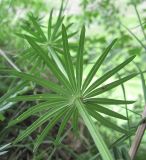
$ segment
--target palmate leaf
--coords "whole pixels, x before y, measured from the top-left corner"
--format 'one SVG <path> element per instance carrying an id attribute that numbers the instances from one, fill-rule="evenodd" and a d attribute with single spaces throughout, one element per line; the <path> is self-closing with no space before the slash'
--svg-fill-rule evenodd
<path id="1" fill-rule="evenodd" d="M 11 88 L 13 89 L 8 90 L 8 92 L 1 97 L 0 100 L 0 104 L 1 104 L 5 101 L 10 97 L 13 96 L 25 86 L 29 83 L 27 82 L 21 82 L 21 83 L 17 85 L 18 86 Z M 0 71 L 1 71 L 1 70 L 0 69 Z"/>
<path id="2" fill-rule="evenodd" d="M 28 18 L 28 20 L 24 20 L 22 25 L 21 26 L 22 30 L 23 28 L 24 34 L 27 33 L 27 35 L 28 35 L 34 38 L 36 42 L 43 43 L 47 41 L 47 39 L 41 25 L 40 24 L 40 20 L 37 16 L 36 18 L 32 13 L 29 13 Z M 22 34 L 16 33 L 17 35 L 21 37 L 21 35 L 24 35 Z M 23 36 L 22 38 L 24 38 Z"/>
<path id="3" fill-rule="evenodd" d="M 62 31 L 59 31 L 58 34 L 56 35 L 56 39 L 55 42 L 62 41 L 62 38 L 59 37 L 62 35 Z M 73 23 L 69 23 L 68 25 L 66 25 L 66 30 L 67 30 L 72 27 Z M 71 33 L 72 34 L 72 33 Z M 69 36 L 69 35 L 68 36 Z M 69 38 L 69 37 L 68 38 Z"/>
<path id="4" fill-rule="evenodd" d="M 26 33 L 22 34 L 18 33 L 17 35 L 22 38 L 25 39 L 26 39 L 27 36 L 31 37 L 31 39 L 35 42 L 40 45 L 46 50 L 47 54 L 50 54 L 50 51 L 55 50 L 52 52 L 56 52 L 53 56 L 54 59 L 54 55 L 57 59 L 58 57 L 58 53 L 59 53 L 63 54 L 62 45 L 62 36 L 61 38 L 62 32 L 61 27 L 64 19 L 63 12 L 64 8 L 63 6 L 63 2 L 62 2 L 58 16 L 56 21 L 54 24 L 53 17 L 53 9 L 51 10 L 48 22 L 47 30 L 47 34 L 43 31 L 42 27 L 39 23 L 38 19 L 30 13 L 29 18 L 30 22 L 28 21 L 22 25 L 22 27 L 25 32 Z M 44 59 L 41 58 L 40 55 L 38 61 L 40 62 L 39 65 L 35 65 L 37 62 L 34 61 L 34 59 L 38 58 L 38 55 L 36 51 L 34 49 L 27 54 L 27 52 L 26 53 L 24 52 L 20 59 L 24 60 L 25 54 L 26 54 L 30 57 L 27 58 L 28 61 L 27 64 L 25 62 L 25 66 L 26 65 L 28 66 L 32 64 L 31 61 L 31 57 L 33 60 L 33 68 L 34 66 L 35 70 L 39 68 L 40 69 L 38 66 L 42 66 L 44 65 Z M 68 35 L 68 39 L 70 37 L 72 37 L 78 32 L 73 32 Z M 69 23 L 66 28 L 67 29 L 71 27 L 73 23 Z M 27 24 L 31 24 L 31 28 L 29 25 Z M 57 65 L 60 70 L 60 66 Z M 41 70 L 44 71 L 44 69 Z"/>
<path id="5" fill-rule="evenodd" d="M 69 79 L 72 86 L 75 92 L 76 88 L 75 77 L 73 66 L 73 64 L 71 58 L 70 52 L 69 49 L 67 36 L 66 29 L 64 25 L 62 25 L 62 35 L 63 45 L 64 55 L 65 63 L 66 67 L 65 65 L 66 68 L 65 68 Z"/>
<path id="6" fill-rule="evenodd" d="M 59 12 L 57 20 L 55 26 L 54 25 L 54 30 L 51 37 L 51 40 L 54 40 L 55 39 L 59 29 L 63 21 L 64 17 L 63 15 L 62 17 L 63 9 L 63 0 L 62 1 L 61 6 Z"/>
<path id="7" fill-rule="evenodd" d="M 30 38 L 32 37 L 27 36 L 26 38 L 28 42 L 37 53 L 44 61 L 46 63 L 53 73 L 57 78 L 60 82 L 62 82 L 63 85 L 67 87 L 65 88 L 68 88 L 68 90 L 71 90 L 70 85 L 70 84 L 64 75 L 60 70 L 56 64 L 55 65 L 54 61 L 51 60 L 46 52 L 36 43 L 35 42 L 35 41 Z"/>
<path id="8" fill-rule="evenodd" d="M 78 125 L 77 123 L 80 115 L 82 117 L 103 159 L 104 160 L 113 160 L 112 156 L 108 148 L 104 142 L 92 118 L 94 118 L 103 125 L 122 133 L 127 133 L 127 131 L 111 122 L 105 117 L 100 114 L 101 113 L 114 117 L 126 120 L 124 116 L 106 108 L 99 105 L 100 104 L 109 105 L 130 104 L 134 101 L 128 101 L 111 99 L 99 98 L 98 96 L 103 93 L 108 91 L 118 86 L 132 78 L 138 74 L 134 73 L 121 79 L 112 82 L 102 87 L 97 87 L 107 80 L 124 67 L 133 60 L 135 56 L 129 58 L 125 61 L 116 67 L 106 73 L 100 78 L 96 80 L 92 85 L 91 82 L 96 73 L 104 61 L 116 41 L 116 39 L 108 46 L 98 59 L 83 83 L 83 52 L 85 36 L 85 27 L 83 27 L 81 31 L 79 45 L 77 52 L 75 67 L 69 50 L 71 46 L 68 42 L 68 38 L 71 34 L 67 34 L 67 27 L 61 24 L 64 18 L 62 15 L 63 5 L 63 1 L 62 4 L 57 21 L 54 25 L 52 22 L 52 13 L 51 11 L 48 26 L 48 37 L 46 41 L 44 37 L 46 34 L 43 36 L 41 27 L 35 22 L 32 23 L 36 25 L 37 33 L 42 37 L 44 41 L 40 38 L 41 43 L 39 43 L 37 34 L 33 34 L 30 33 L 23 35 L 29 44 L 31 53 L 34 60 L 36 58 L 39 65 L 42 61 L 44 66 L 49 68 L 49 69 L 58 80 L 59 84 L 40 78 L 42 74 L 35 70 L 37 62 L 32 70 L 36 71 L 29 74 L 12 70 L 0 69 L 0 72 L 10 74 L 19 78 L 26 82 L 30 81 L 35 83 L 46 89 L 49 89 L 54 92 L 49 95 L 47 93 L 32 95 L 24 95 L 16 97 L 7 96 L 3 98 L 3 100 L 15 102 L 24 101 L 29 101 L 36 100 L 40 101 L 38 105 L 33 106 L 24 112 L 14 120 L 9 123 L 8 127 L 12 126 L 28 118 L 29 116 L 34 115 L 39 112 L 42 113 L 40 117 L 17 137 L 14 143 L 16 143 L 22 140 L 26 137 L 30 135 L 32 132 L 45 123 L 46 127 L 38 137 L 35 144 L 35 152 L 38 147 L 43 141 L 47 134 L 51 129 L 57 122 L 58 120 L 62 120 L 61 124 L 56 141 L 56 143 L 59 142 L 59 138 L 63 132 L 67 123 L 70 118 L 72 118 L 73 126 L 73 130 L 77 131 Z M 62 54 L 58 54 L 56 48 L 60 50 Z M 78 46 L 75 42 L 74 47 Z M 63 26 L 61 31 L 60 26 Z M 29 53 L 27 57 L 29 60 Z M 36 21 L 33 18 L 32 21 Z M 61 46 L 63 41 L 63 47 Z M 59 37 L 62 35 L 62 38 Z M 47 49 L 45 48 L 47 45 Z"/>
<path id="9" fill-rule="evenodd" d="M 117 40 L 118 39 L 114 39 L 110 45 L 106 48 L 104 52 L 99 58 L 94 65 L 88 75 L 83 84 L 82 91 L 84 92 L 86 88 L 87 88 L 91 81 L 93 77 L 96 73 L 103 62 L 111 49 Z"/>
<path id="10" fill-rule="evenodd" d="M 38 34 L 28 29 L 27 27 L 23 26 L 22 25 L 23 30 L 30 34 L 29 36 L 34 40 L 37 42 L 42 43 L 45 41 L 41 39 L 40 39 Z M 29 35 L 27 34 L 23 34 L 25 33 L 21 34 L 23 33 L 17 33 L 15 34 L 21 38 L 25 39 L 25 36 Z"/>
<path id="11" fill-rule="evenodd" d="M 55 51 L 56 49 L 57 48 L 54 49 L 53 45 L 52 47 L 48 47 L 48 49 L 49 53 L 56 64 L 60 70 L 64 75 L 67 79 L 68 78 L 67 75 L 67 74 L 64 68 L 66 68 L 63 66 L 65 66 L 61 58 L 57 55 Z M 63 52 L 63 51 L 62 50 L 62 52 Z"/>
<path id="12" fill-rule="evenodd" d="M 52 29 L 51 31 L 52 27 L 52 20 L 53 8 L 50 13 L 49 19 L 48 22 L 48 40 L 52 39 L 51 38 L 51 33 Z"/>
<path id="13" fill-rule="evenodd" d="M 0 112 L 2 112 L 13 106 L 13 103 L 8 101 L 8 100 L 10 97 L 14 97 L 20 93 L 22 93 L 26 91 L 27 89 L 27 91 L 33 88 L 29 86 L 31 85 L 28 85 L 28 82 L 24 81 L 22 81 L 18 83 L 15 87 L 11 88 L 6 92 L 8 93 L 6 93 L 2 96 L 0 98 Z"/>
<path id="14" fill-rule="evenodd" d="M 56 116 L 54 116 L 45 128 L 42 132 L 37 138 L 35 142 L 33 151 L 35 152 L 35 150 L 36 152 L 39 146 L 47 135 L 52 128 L 59 120 L 67 111 L 68 110 L 64 110 L 62 111 L 57 113 Z"/>
<path id="15" fill-rule="evenodd" d="M 59 29 L 61 26 L 63 22 L 64 18 L 64 16 L 60 18 L 57 22 L 55 26 L 54 30 L 52 34 L 51 40 L 54 41 L 56 41 L 59 35 Z M 58 34 L 57 35 L 57 33 L 58 33 Z"/>
<path id="16" fill-rule="evenodd" d="M 43 31 L 40 26 L 37 22 L 34 16 L 32 15 L 34 14 L 30 14 L 29 17 L 33 24 L 33 25 L 37 31 L 37 32 L 44 42 L 47 40 L 47 39 Z"/>
<path id="17" fill-rule="evenodd" d="M 62 106 L 58 108 L 55 108 L 44 114 L 44 115 L 39 118 L 25 130 L 14 140 L 14 143 L 17 143 L 29 135 L 41 125 L 45 123 L 47 121 L 53 116 L 55 116 L 55 114 L 63 111 L 66 109 L 65 106 Z"/>
<path id="18" fill-rule="evenodd" d="M 36 113 L 51 109 L 53 110 L 54 108 L 57 109 L 55 108 L 60 108 L 60 106 L 64 106 L 64 107 L 68 105 L 66 102 L 60 101 L 56 101 L 52 102 L 46 101 L 47 102 L 40 103 L 37 105 L 31 107 L 31 108 L 24 112 L 19 116 L 15 119 L 9 122 L 11 123 L 8 124 L 8 128 L 9 127 L 21 122 L 22 121 L 26 119 L 32 115 L 34 115 Z"/>
<path id="19" fill-rule="evenodd" d="M 52 49 L 56 50 L 56 52 L 63 54 L 64 53 L 62 49 L 57 46 L 52 46 Z"/>
<path id="20" fill-rule="evenodd" d="M 36 83 L 42 86 L 43 87 L 51 89 L 53 89 L 51 90 L 60 94 L 65 94 L 66 92 L 63 88 L 56 84 L 47 80 L 39 78 L 39 77 L 32 75 L 21 72 L 16 71 L 16 70 L 0 69 L 0 73 L 1 72 L 13 75 L 25 80 L 31 81 Z"/>
<path id="21" fill-rule="evenodd" d="M 121 80 L 117 80 L 106 85 L 102 87 L 96 89 L 92 91 L 85 96 L 86 98 L 89 97 L 93 97 L 103 93 L 118 86 L 123 83 L 133 78 L 137 75 L 139 74 L 136 73 L 134 73 L 130 75 L 120 79 Z"/>
<path id="22" fill-rule="evenodd" d="M 135 103 L 135 101 L 131 101 L 119 100 L 114 99 L 102 98 L 91 98 L 83 100 L 86 102 L 84 103 L 89 103 L 87 102 L 91 103 L 95 104 L 93 103 L 101 104 L 114 105 L 129 104 Z"/>
<path id="23" fill-rule="evenodd" d="M 63 39 L 59 37 L 61 34 L 62 36 L 62 32 L 61 32 L 58 34 L 58 38 L 55 40 L 56 45 L 54 44 L 55 45 L 51 47 L 56 47 L 54 46 L 59 47 L 60 47 L 61 50 L 62 44 L 61 46 L 62 40 Z M 69 48 L 72 49 L 79 47 L 78 46 L 76 42 L 69 42 Z M 71 38 L 79 32 L 76 31 L 67 35 L 68 39 Z M 67 31 L 67 26 L 66 29 Z"/>
<path id="24" fill-rule="evenodd" d="M 82 84 L 83 69 L 83 53 L 84 47 L 85 33 L 85 26 L 83 26 L 81 31 L 79 44 L 77 56 L 76 69 L 76 76 L 77 88 L 80 89 Z M 79 91 L 80 93 L 80 90 Z"/>
<path id="25" fill-rule="evenodd" d="M 116 67 L 106 73 L 100 78 L 95 81 L 85 92 L 84 94 L 85 94 L 91 91 L 107 80 L 109 78 L 115 74 L 120 70 L 124 68 L 122 67 L 124 67 L 133 60 L 136 56 L 132 56 L 125 61 Z"/>
<path id="26" fill-rule="evenodd" d="M 42 100 L 48 100 L 49 102 L 61 100 L 59 101 L 63 100 L 61 101 L 67 100 L 67 97 L 62 97 L 64 96 L 49 93 L 45 93 L 43 94 L 29 95 L 19 96 L 7 99 L 9 100 L 7 101 L 14 102 L 23 101 L 27 101 Z"/>
<path id="27" fill-rule="evenodd" d="M 72 113 L 75 109 L 75 108 L 73 105 L 71 109 L 69 109 L 69 110 L 64 117 L 60 126 L 59 129 L 55 142 L 55 144 L 59 144 L 61 142 L 59 142 L 61 135 L 65 128 L 67 124 L 67 123 L 69 120 L 72 114 Z"/>
<path id="28" fill-rule="evenodd" d="M 106 115 L 110 116 L 124 120 L 128 120 L 127 119 L 126 117 L 122 115 L 107 108 L 97 104 L 92 104 L 88 103 L 86 106 L 88 110 L 91 110 L 95 112 L 96 114 L 96 111 L 102 113 L 106 114 Z"/>
<path id="29" fill-rule="evenodd" d="M 89 114 L 103 125 L 104 125 L 119 132 L 123 133 L 127 133 L 128 132 L 124 129 L 111 122 L 104 117 L 102 116 L 98 113 L 93 110 L 88 109 Z"/>

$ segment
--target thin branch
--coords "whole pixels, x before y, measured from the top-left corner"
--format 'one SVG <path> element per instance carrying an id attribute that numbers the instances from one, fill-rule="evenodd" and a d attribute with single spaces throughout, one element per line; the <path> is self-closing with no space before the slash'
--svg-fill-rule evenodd
<path id="1" fill-rule="evenodd" d="M 130 121 L 129 117 L 128 108 L 127 104 L 125 104 L 126 116 L 128 120 L 127 119 L 128 131 L 130 134 Z M 125 87 L 124 84 L 121 84 L 123 95 L 125 102 L 127 100 L 126 95 Z M 129 146 L 131 146 L 131 139 L 129 136 Z M 122 77 L 118 74 L 117 74 L 119 78 L 120 80 L 121 78 Z"/>
<path id="2" fill-rule="evenodd" d="M 131 160 L 134 160 L 139 147 L 143 136 L 146 128 L 146 123 L 145 122 L 140 125 L 139 126 L 136 133 L 134 140 L 131 147 L 129 151 L 129 154 L 131 158 Z M 143 120 L 146 116 L 146 106 L 145 106 L 142 116 Z"/>
<path id="3" fill-rule="evenodd" d="M 121 24 L 133 37 L 137 40 L 142 47 L 146 50 L 146 47 L 145 46 L 141 41 L 129 28 L 122 24 Z"/>
<path id="4" fill-rule="evenodd" d="M 20 70 L 16 65 L 15 63 L 14 65 L 14 61 L 13 63 L 9 57 L 8 57 L 4 51 L 0 49 L 0 55 L 4 57 L 11 66 L 18 71 L 20 71 Z"/>
<path id="5" fill-rule="evenodd" d="M 141 18 L 137 9 L 137 7 L 135 3 L 133 5 L 138 18 L 140 26 L 141 26 L 141 29 L 143 33 L 143 35 L 146 41 L 146 34 L 144 30 L 143 24 L 142 23 Z"/>

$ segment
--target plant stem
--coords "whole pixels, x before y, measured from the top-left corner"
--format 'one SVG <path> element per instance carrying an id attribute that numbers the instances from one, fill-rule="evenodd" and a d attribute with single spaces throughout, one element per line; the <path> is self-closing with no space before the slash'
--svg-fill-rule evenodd
<path id="1" fill-rule="evenodd" d="M 143 48 L 145 49 L 146 52 L 146 48 L 142 41 L 133 33 L 130 29 L 125 26 L 126 25 L 121 24 L 133 37 L 137 40 L 142 47 Z"/>
<path id="2" fill-rule="evenodd" d="M 132 145 L 130 149 L 129 154 L 131 158 L 131 160 L 134 160 L 138 149 L 140 144 L 146 128 L 146 123 L 142 123 L 138 128 L 136 134 Z M 142 116 L 142 118 L 145 118 L 146 116 L 146 106 L 145 106 Z"/>
<path id="3" fill-rule="evenodd" d="M 146 103 L 146 87 L 144 75 L 138 64 L 133 61 L 134 64 L 137 68 L 140 74 L 142 87 L 144 100 L 145 100 L 145 105 Z"/>
<path id="4" fill-rule="evenodd" d="M 0 55 L 2 55 L 12 67 L 18 71 L 20 71 L 20 70 L 11 60 L 6 54 L 3 50 L 0 49 Z"/>
<path id="5" fill-rule="evenodd" d="M 129 134 L 130 132 L 130 122 L 128 110 L 127 104 L 125 104 L 126 116 L 128 120 L 127 119 L 128 128 Z M 126 98 L 126 94 L 124 84 L 121 84 L 122 89 L 125 102 L 127 99 Z M 129 136 L 129 146 L 131 146 L 131 138 Z M 120 80 L 121 78 L 119 74 L 117 74 L 119 78 Z"/>
<path id="6" fill-rule="evenodd" d="M 141 29 L 143 33 L 143 35 L 146 41 L 146 33 L 145 33 L 143 25 L 138 11 L 137 8 L 136 4 L 134 2 L 134 8 L 138 18 L 141 28 Z"/>
<path id="7" fill-rule="evenodd" d="M 113 160 L 113 158 L 108 148 L 99 132 L 90 116 L 85 108 L 83 103 L 82 103 L 80 99 L 77 99 L 75 102 L 75 106 L 76 106 L 79 112 L 79 113 L 83 119 L 85 123 L 85 124 L 89 131 L 93 139 L 96 146 L 100 153 L 103 160 Z"/>

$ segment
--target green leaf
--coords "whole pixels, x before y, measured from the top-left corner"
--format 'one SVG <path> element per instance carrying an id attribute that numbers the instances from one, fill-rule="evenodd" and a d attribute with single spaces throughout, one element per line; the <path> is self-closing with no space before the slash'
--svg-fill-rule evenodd
<path id="1" fill-rule="evenodd" d="M 64 54 L 63 50 L 61 50 L 63 49 L 55 46 L 52 46 L 52 50 L 53 49 L 57 52 L 61 54 Z"/>
<path id="2" fill-rule="evenodd" d="M 51 41 L 56 41 L 58 37 L 58 34 L 56 34 L 60 32 L 59 31 L 63 22 L 64 18 L 64 16 L 60 18 L 55 25 L 55 27 L 53 33 L 51 37 Z"/>
<path id="3" fill-rule="evenodd" d="M 27 32 L 27 34 L 16 33 L 17 36 L 21 37 L 21 38 L 25 39 L 25 35 L 29 35 L 30 34 L 31 37 L 32 37 L 32 39 L 34 39 L 35 41 L 42 43 L 43 41 L 42 39 L 40 39 L 39 35 L 37 33 L 31 30 L 31 31 L 29 27 L 26 27 L 26 26 L 22 26 L 22 29 Z M 28 33 L 30 33 L 28 34 Z"/>
<path id="4" fill-rule="evenodd" d="M 12 75 L 16 76 L 24 80 L 26 80 L 34 82 L 46 88 L 48 88 L 55 92 L 59 93 L 60 94 L 65 94 L 66 92 L 63 88 L 56 84 L 44 79 L 42 79 L 36 76 L 28 74 L 21 72 L 16 71 L 14 70 L 4 69 L 0 69 L 0 72 L 8 73 Z"/>
<path id="5" fill-rule="evenodd" d="M 11 98 L 10 98 L 7 100 L 11 102 L 26 101 L 31 101 L 38 100 L 36 101 L 41 100 L 49 100 L 49 102 L 52 101 L 50 102 L 60 100 L 64 101 L 62 100 L 67 100 L 67 98 L 59 95 L 53 94 L 46 93 L 42 94 L 30 95 L 19 96 Z"/>
<path id="6" fill-rule="evenodd" d="M 59 37 L 62 35 L 62 31 L 59 31 L 57 35 L 54 37 L 56 38 L 55 42 L 62 41 L 62 38 Z M 70 23 L 66 26 L 66 30 L 68 30 L 73 24 L 74 23 Z M 69 34 L 68 37 L 69 39 Z M 72 34 L 72 33 L 71 32 L 71 34 Z M 60 39 L 57 39 L 58 38 Z"/>
<path id="7" fill-rule="evenodd" d="M 52 102 L 46 101 L 48 102 L 44 102 L 37 105 L 33 106 L 26 111 L 24 112 L 19 116 L 15 119 L 9 122 L 8 127 L 10 127 L 16 124 L 21 122 L 22 121 L 26 119 L 32 115 L 33 115 L 38 112 L 40 112 L 50 109 L 54 110 L 52 109 L 57 108 L 59 108 L 62 104 L 62 106 L 66 106 L 67 104 L 64 103 L 66 102 L 57 101 L 59 102 L 54 101 L 56 102 Z"/>
<path id="8" fill-rule="evenodd" d="M 37 138 L 35 142 L 33 151 L 36 152 L 39 146 L 47 135 L 52 128 L 59 120 L 66 112 L 66 110 L 62 110 L 62 111 L 57 113 L 56 116 L 51 119 L 51 120 L 45 128 Z"/>
<path id="9" fill-rule="evenodd" d="M 17 143 L 22 140 L 29 135 L 41 125 L 45 123 L 47 121 L 53 116 L 57 113 L 62 110 L 64 110 L 64 106 L 60 106 L 59 108 L 55 108 L 50 111 L 46 113 L 35 121 L 35 122 L 28 127 L 27 128 L 26 130 L 25 130 L 21 133 L 19 135 L 14 141 L 13 143 L 15 143 L 13 144 Z"/>
<path id="10" fill-rule="evenodd" d="M 70 38 L 74 36 L 79 32 L 76 31 L 74 32 L 73 32 L 69 34 L 68 33 L 68 38 Z M 69 44 L 71 44 L 70 42 Z"/>
<path id="11" fill-rule="evenodd" d="M 52 45 L 51 47 L 48 47 L 49 52 L 52 58 L 53 60 L 54 58 L 54 61 L 59 68 L 66 78 L 67 78 L 67 76 L 66 72 L 64 68 L 62 59 L 59 57 L 55 51 L 55 48 L 54 50 Z"/>
<path id="12" fill-rule="evenodd" d="M 84 47 L 85 33 L 85 26 L 83 26 L 81 31 L 79 45 L 77 56 L 76 69 L 76 79 L 78 90 L 80 91 L 82 83 L 83 68 L 83 53 Z"/>
<path id="13" fill-rule="evenodd" d="M 103 54 L 99 57 L 94 65 L 88 75 L 83 84 L 82 91 L 86 91 L 85 90 L 88 86 L 92 80 L 94 76 L 105 59 L 111 49 L 117 40 L 118 39 L 114 39 L 110 45 L 106 48 Z"/>
<path id="14" fill-rule="evenodd" d="M 12 147 L 10 145 L 12 144 L 10 143 L 3 145 L 0 146 L 0 156 L 1 156 L 7 153 L 9 151 L 7 151 L 9 147 Z"/>
<path id="15" fill-rule="evenodd" d="M 51 32 L 52 24 L 52 20 L 53 8 L 50 13 L 50 16 L 48 22 L 48 40 L 52 39 L 51 38 Z"/>
<path id="16" fill-rule="evenodd" d="M 68 76 L 68 77 L 72 86 L 74 90 L 76 89 L 75 76 L 74 72 L 73 65 L 71 57 L 69 50 L 68 41 L 66 30 L 64 25 L 62 25 L 62 37 L 63 43 L 64 55 L 65 61 L 66 69 Z"/>
<path id="17" fill-rule="evenodd" d="M 63 10 L 63 0 L 62 1 L 61 6 L 59 12 L 57 20 L 55 24 L 53 33 L 52 34 L 51 40 L 55 40 L 56 36 L 61 25 L 64 19 L 64 16 L 62 16 Z"/>
<path id="18" fill-rule="evenodd" d="M 122 148 L 121 150 L 123 159 L 127 160 L 131 160 L 131 159 L 128 152 L 125 148 Z"/>
<path id="19" fill-rule="evenodd" d="M 80 100 L 76 100 L 75 103 L 76 106 L 79 112 L 79 113 L 83 119 L 85 123 L 85 124 L 89 131 L 100 153 L 102 158 L 104 159 L 102 160 L 113 160 L 112 156 L 110 152 L 102 138 L 99 132 L 90 116 L 82 102 Z"/>
<path id="20" fill-rule="evenodd" d="M 72 115 L 72 125 L 74 133 L 77 134 L 78 130 L 78 123 L 79 113 L 77 108 L 76 107 Z"/>
<path id="21" fill-rule="evenodd" d="M 116 67 L 106 73 L 100 78 L 95 81 L 85 92 L 84 94 L 88 93 L 97 87 L 104 82 L 109 78 L 115 74 L 120 70 L 122 69 L 136 57 L 137 56 L 132 56 L 125 61 Z"/>
<path id="22" fill-rule="evenodd" d="M 45 35 L 40 26 L 32 14 L 30 14 L 29 17 L 33 24 L 38 33 L 44 41 L 47 41 L 47 39 Z"/>
<path id="23" fill-rule="evenodd" d="M 0 147 L 0 151 L 2 151 L 6 149 L 8 149 L 6 148 L 10 146 L 10 143 L 9 143 L 1 146 Z"/>
<path id="24" fill-rule="evenodd" d="M 67 123 L 69 120 L 71 116 L 74 109 L 74 105 L 64 116 L 62 120 L 62 122 L 59 128 L 59 129 L 55 142 L 55 144 L 59 144 L 61 142 L 59 142 L 61 135 L 65 128 L 67 124 Z"/>
<path id="25" fill-rule="evenodd" d="M 113 146 L 113 151 L 115 160 L 123 160 L 121 158 L 121 154 L 117 146 L 115 146 L 114 148 Z M 126 159 L 125 158 L 125 160 L 126 160 Z"/>
<path id="26" fill-rule="evenodd" d="M 127 117 L 124 116 L 109 109 L 105 107 L 101 106 L 97 104 L 88 104 L 86 105 L 87 109 L 94 111 L 95 111 L 96 114 L 96 111 L 99 112 L 103 113 L 109 116 L 110 116 L 124 120 L 127 120 Z"/>
<path id="27" fill-rule="evenodd" d="M 119 100 L 114 99 L 102 98 L 88 98 L 90 99 L 86 99 L 84 100 L 86 104 L 86 102 L 89 103 L 87 102 L 91 103 L 94 102 L 92 103 L 103 104 L 114 105 L 129 104 L 135 103 L 135 101 L 131 101 Z"/>
<path id="28" fill-rule="evenodd" d="M 88 109 L 89 114 L 103 125 L 105 125 L 105 126 L 115 130 L 121 133 L 126 133 L 128 132 L 124 129 L 109 121 L 109 119 L 106 119 L 106 118 L 102 116 L 98 113 L 93 110 Z"/>
<path id="29" fill-rule="evenodd" d="M 91 92 L 86 95 L 86 99 L 88 97 L 93 97 L 103 93 L 116 87 L 129 80 L 133 78 L 139 74 L 136 73 L 134 73 L 130 75 L 120 79 L 121 80 L 117 80 L 102 87 L 98 88 Z"/>
<path id="30" fill-rule="evenodd" d="M 70 87 L 70 85 L 68 81 L 64 75 L 62 73 L 58 67 L 54 62 L 54 61 L 49 58 L 48 53 L 47 53 L 36 43 L 35 42 L 33 39 L 30 38 L 32 37 L 26 36 L 26 38 L 29 43 L 32 47 L 43 60 L 48 66 L 56 77 L 57 77 L 58 81 L 59 79 L 61 83 L 62 82 L 65 87 L 66 85 L 66 89 L 67 87 L 69 91 L 71 90 Z"/>
<path id="31" fill-rule="evenodd" d="M 131 131 L 125 134 L 124 134 L 114 142 L 110 145 L 110 149 L 111 148 L 115 146 L 117 146 L 123 144 L 123 142 L 133 135 L 134 135 L 136 131 L 135 127 L 134 129 L 131 129 Z"/>
<path id="32" fill-rule="evenodd" d="M 16 85 L 16 86 L 11 89 L 5 94 L 0 98 L 0 104 L 1 104 L 5 101 L 10 97 L 13 96 L 24 87 L 26 86 L 28 82 L 21 82 L 21 83 Z M 1 68 L 0 70 L 1 72 Z M 4 72 L 5 72 L 5 71 L 4 70 Z M 7 72 L 6 71 L 6 73 L 7 73 Z"/>

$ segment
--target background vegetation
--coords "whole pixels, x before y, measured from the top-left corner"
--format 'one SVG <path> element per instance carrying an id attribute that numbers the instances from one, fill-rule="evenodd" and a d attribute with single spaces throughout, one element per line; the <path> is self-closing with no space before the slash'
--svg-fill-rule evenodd
<path id="1" fill-rule="evenodd" d="M 111 117 L 106 114 L 100 114 L 113 124 L 109 126 L 105 121 L 96 121 L 96 118 L 92 119 L 110 150 L 115 159 L 129 159 L 125 157 L 128 152 L 134 137 L 135 130 L 140 120 L 146 102 L 145 71 L 146 49 L 145 45 L 146 41 L 146 7 L 146 2 L 143 0 L 120 0 L 116 1 L 112 0 L 88 0 L 64 1 L 62 9 L 60 0 L 53 1 L 32 0 L 28 2 L 27 0 L 0 0 L 0 74 L 0 147 L 0 159 L 5 160 L 43 160 L 52 159 L 73 160 L 71 159 L 79 160 L 83 159 L 88 160 L 101 159 L 99 152 L 83 120 L 80 116 L 78 119 L 78 130 L 72 129 L 72 119 L 68 121 L 61 136 L 61 143 L 54 145 L 55 140 L 59 129 L 61 125 L 61 120 L 56 123 L 42 142 L 36 152 L 34 152 L 34 141 L 41 133 L 45 125 L 40 126 L 31 134 L 19 143 L 11 144 L 14 140 L 20 134 L 38 118 L 42 116 L 42 112 L 35 113 L 30 117 L 23 121 L 11 127 L 6 127 L 17 117 L 32 106 L 39 104 L 39 98 L 33 99 L 33 101 L 28 101 L 27 97 L 21 100 L 15 99 L 16 96 L 29 95 L 35 95 L 43 93 L 52 93 L 52 91 L 33 82 L 29 79 L 25 79 L 23 74 L 16 77 L 16 73 L 2 69 L 5 68 L 24 72 L 50 81 L 60 85 L 60 83 L 50 70 L 46 68 L 45 58 L 42 60 L 36 53 L 38 49 L 34 50 L 32 40 L 40 46 L 46 53 L 49 45 L 49 52 L 52 57 L 54 52 L 61 56 L 64 52 L 65 34 L 67 31 L 69 42 L 69 47 L 71 55 L 71 60 L 74 66 L 76 63 L 78 47 L 83 45 L 83 42 L 78 42 L 81 40 L 80 33 L 82 28 L 82 39 L 84 39 L 83 29 L 85 24 L 86 32 L 84 46 L 83 67 L 84 73 L 82 77 L 84 81 L 93 65 L 111 43 L 116 37 L 118 39 L 96 74 L 93 78 L 93 82 L 100 77 L 132 56 L 136 55 L 135 59 L 121 70 L 116 72 L 112 78 L 108 79 L 108 83 L 127 76 L 132 73 L 140 73 L 126 83 L 122 83 L 117 87 L 104 93 L 100 98 L 120 99 L 126 101 L 131 100 L 136 102 L 132 104 L 107 105 L 107 108 L 126 117 L 129 120 L 123 120 Z M 145 160 L 145 152 L 146 138 L 144 136 L 136 157 L 137 160 Z M 52 30 L 50 34 L 47 28 L 51 13 L 52 13 Z M 127 130 L 128 133 L 117 132 L 118 128 Z M 42 35 L 50 35 L 46 40 Z M 62 23 L 66 26 L 65 30 L 62 29 Z M 26 35 L 30 36 L 35 38 L 30 40 Z M 64 34 L 64 42 L 62 39 L 62 31 Z M 60 65 L 57 61 L 58 67 Z M 103 85 L 107 83 L 103 82 Z"/>

